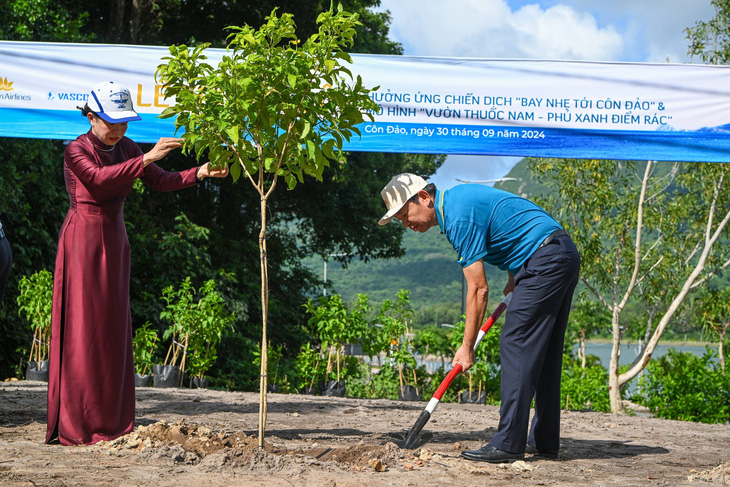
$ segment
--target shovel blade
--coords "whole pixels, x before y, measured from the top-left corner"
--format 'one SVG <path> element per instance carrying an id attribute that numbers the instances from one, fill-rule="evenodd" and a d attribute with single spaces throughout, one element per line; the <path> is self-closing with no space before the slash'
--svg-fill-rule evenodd
<path id="1" fill-rule="evenodd" d="M 417 443 L 418 438 L 419 434 L 427 422 L 429 421 L 431 414 L 429 411 L 424 409 L 421 413 L 406 437 L 404 444 L 404 448 L 409 449 L 413 449 Z"/>

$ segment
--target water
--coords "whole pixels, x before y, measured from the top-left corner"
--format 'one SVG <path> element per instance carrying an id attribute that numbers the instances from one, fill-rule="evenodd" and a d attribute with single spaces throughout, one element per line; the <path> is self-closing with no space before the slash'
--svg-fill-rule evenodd
<path id="1" fill-rule="evenodd" d="M 689 352 L 701 357 L 705 355 L 706 351 L 706 345 L 692 345 L 677 343 L 663 345 L 661 344 L 657 345 L 652 355 L 652 360 L 658 359 L 665 354 L 668 350 L 672 349 L 678 352 Z M 612 348 L 612 343 L 598 343 L 586 342 L 586 354 L 598 357 L 603 368 L 608 368 L 610 363 L 610 356 Z M 642 346 L 638 343 L 622 343 L 619 361 L 619 365 L 630 365 L 634 361 L 641 351 Z M 637 391 L 637 379 L 643 375 L 648 374 L 646 367 L 633 379 L 625 386 L 623 397 L 629 397 Z M 717 345 L 710 345 L 710 348 L 717 353 Z M 574 356 L 577 353 L 578 345 L 576 344 L 573 349 Z"/>
<path id="2" fill-rule="evenodd" d="M 657 345 L 652 355 L 652 359 L 658 358 L 664 355 L 669 349 L 673 349 L 679 352 L 690 352 L 701 357 L 706 353 L 706 345 L 692 345 L 677 343 L 672 344 Z M 612 343 L 602 343 L 586 342 L 586 354 L 598 357 L 602 365 L 606 368 L 609 366 L 612 347 Z M 641 344 L 637 343 L 622 343 L 619 365 L 630 365 L 636 358 L 641 350 Z M 717 351 L 717 345 L 709 345 L 716 353 Z M 578 349 L 577 343 L 573 349 L 574 356 Z"/>
<path id="3" fill-rule="evenodd" d="M 652 359 L 658 358 L 664 355 L 669 349 L 673 349 L 679 352 L 690 352 L 700 357 L 704 355 L 706 351 L 705 345 L 693 345 L 677 343 L 660 345 L 657 345 L 652 355 Z M 597 357 L 605 368 L 609 367 L 612 344 L 599 342 L 586 342 L 586 353 Z M 641 350 L 641 345 L 638 343 L 622 343 L 619 365 L 630 365 L 638 355 Z M 442 364 L 440 360 L 432 360 L 416 355 L 416 359 L 419 365 L 425 365 L 428 372 L 432 373 L 441 368 Z M 447 357 L 445 364 L 446 371 L 451 370 L 451 357 Z M 710 348 L 717 353 L 717 345 L 710 345 Z M 577 343 L 572 350 L 575 356 L 578 349 Z"/>

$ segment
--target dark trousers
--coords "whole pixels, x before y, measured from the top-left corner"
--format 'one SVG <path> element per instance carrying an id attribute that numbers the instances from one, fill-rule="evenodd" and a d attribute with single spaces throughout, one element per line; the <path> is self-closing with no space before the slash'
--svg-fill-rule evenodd
<path id="1" fill-rule="evenodd" d="M 573 293 L 579 277 L 580 258 L 576 248 L 569 236 L 560 236 L 536 251 L 515 276 L 515 286 L 500 340 L 501 376 L 501 396 L 500 419 L 498 430 L 489 444 L 499 449 L 514 453 L 523 453 L 528 442 L 542 451 L 555 452 L 559 451 L 561 396 L 560 391 L 563 345 Z M 528 436 L 528 428 L 531 400 L 535 398 L 535 413 Z"/>
<path id="2" fill-rule="evenodd" d="M 5 229 L 0 225 L 0 310 L 2 307 L 2 302 L 12 264 L 12 253 L 5 233 Z"/>

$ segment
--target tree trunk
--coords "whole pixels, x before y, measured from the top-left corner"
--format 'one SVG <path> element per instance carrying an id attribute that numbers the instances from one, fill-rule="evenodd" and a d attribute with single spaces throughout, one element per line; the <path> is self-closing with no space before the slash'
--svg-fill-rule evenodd
<path id="1" fill-rule="evenodd" d="M 267 204 L 266 199 L 263 195 L 263 183 L 261 189 L 262 196 L 260 204 L 261 218 L 261 228 L 259 236 L 261 287 L 262 323 L 261 357 L 260 376 L 259 431 L 259 440 L 258 444 L 259 448 L 264 448 L 265 427 L 267 412 L 267 378 L 268 352 L 267 329 L 268 307 L 268 269 L 267 256 L 266 233 L 266 216 Z"/>
<path id="2" fill-rule="evenodd" d="M 119 42 L 124 31 L 124 16 L 126 4 L 126 0 L 112 0 L 110 7 L 109 43 L 119 43 Z"/>
<path id="3" fill-rule="evenodd" d="M 340 378 L 340 373 L 341 375 L 340 366 L 340 352 L 341 347 L 338 347 L 336 352 L 337 368 L 337 380 L 339 384 Z"/>
<path id="4" fill-rule="evenodd" d="M 132 44 L 137 44 L 139 40 L 139 36 L 142 16 L 143 14 L 143 10 L 146 6 L 148 0 L 132 0 L 132 11 L 131 15 L 129 33 L 130 31 L 130 37 L 129 42 Z"/>
<path id="5" fill-rule="evenodd" d="M 620 387 L 624 384 L 619 381 L 619 363 L 622 332 L 620 325 L 620 316 L 635 288 L 641 264 L 641 239 L 643 228 L 643 213 L 646 191 L 651 172 L 652 162 L 647 161 L 638 202 L 636 228 L 636 234 L 634 246 L 634 267 L 630 281 L 620 303 L 617 302 L 618 294 L 617 290 L 619 267 L 617 262 L 616 272 L 614 282 L 614 297 L 612 313 L 612 325 L 613 343 L 609 371 L 609 394 L 611 410 L 615 413 L 623 413 L 624 411 Z M 617 253 L 617 259 L 621 257 L 621 243 Z M 623 242 L 624 235 L 621 238 Z"/>
<path id="6" fill-rule="evenodd" d="M 728 326 L 727 322 L 723 327 L 723 332 L 720 336 L 720 337 L 718 345 L 718 355 L 720 364 L 722 369 L 725 370 L 724 347 L 723 342 L 724 344 L 724 339 Z"/>
<path id="7" fill-rule="evenodd" d="M 621 333 L 619 321 L 619 313 L 618 308 L 614 306 L 614 311 L 612 321 L 612 348 L 610 357 L 609 374 L 609 382 L 608 386 L 611 411 L 614 413 L 624 413 L 619 381 L 619 365 L 621 341 Z"/>

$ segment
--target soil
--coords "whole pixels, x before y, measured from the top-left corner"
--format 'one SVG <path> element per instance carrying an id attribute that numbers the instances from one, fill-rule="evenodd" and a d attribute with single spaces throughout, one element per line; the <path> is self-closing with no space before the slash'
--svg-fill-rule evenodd
<path id="1" fill-rule="evenodd" d="M 462 450 L 479 448 L 494 434 L 499 416 L 497 407 L 469 404 L 440 404 L 425 427 L 415 450 L 398 447 L 427 403 L 278 394 L 269 394 L 265 449 L 258 448 L 258 394 L 197 389 L 137 388 L 137 426 L 134 432 L 110 442 L 74 447 L 44 444 L 46 413 L 46 383 L 29 381 L 0 382 L 0 486 L 150 486 L 205 487 L 230 485 L 327 487 L 376 486 L 548 485 L 561 486 L 646 486 L 715 485 L 730 486 L 730 425 L 715 425 L 581 411 L 563 411 L 560 459 L 550 460 L 526 455 L 524 461 L 498 465 L 473 462 L 459 458 Z"/>

